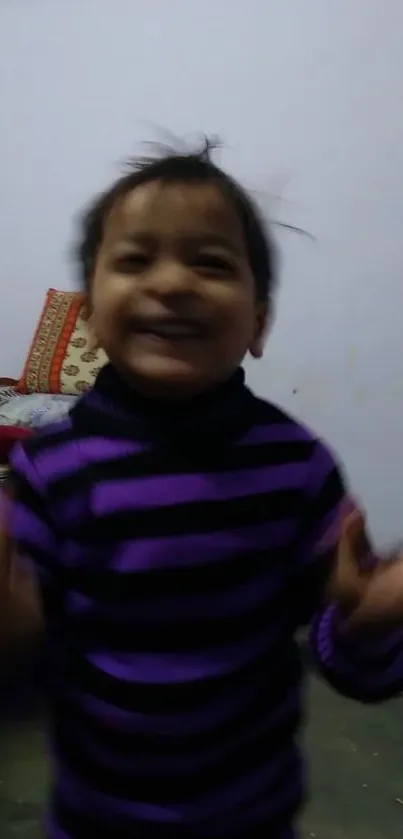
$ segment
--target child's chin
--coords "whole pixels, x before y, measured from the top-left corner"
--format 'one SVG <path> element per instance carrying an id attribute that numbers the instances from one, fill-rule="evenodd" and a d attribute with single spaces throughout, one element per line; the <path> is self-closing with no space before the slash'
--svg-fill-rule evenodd
<path id="1" fill-rule="evenodd" d="M 159 363 L 138 364 L 134 365 L 131 370 L 133 378 L 151 391 L 156 391 L 160 390 L 163 393 L 169 391 L 178 392 L 178 395 L 183 394 L 199 392 L 207 387 L 209 383 L 206 380 L 206 373 L 192 365 L 177 361 L 168 359 Z"/>

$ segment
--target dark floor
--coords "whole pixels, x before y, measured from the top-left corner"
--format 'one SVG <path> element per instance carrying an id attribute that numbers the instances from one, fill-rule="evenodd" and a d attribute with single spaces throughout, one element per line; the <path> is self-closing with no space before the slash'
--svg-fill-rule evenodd
<path id="1" fill-rule="evenodd" d="M 368 708 L 340 699 L 315 679 L 311 683 L 309 708 L 311 717 L 306 736 L 312 779 L 311 802 L 303 819 L 303 839 L 403 839 L 403 699 L 375 708 Z M 44 757 L 44 740 L 40 723 L 3 726 L 0 736 L 0 839 L 42 839 L 40 822 L 46 787 L 46 763 Z"/>

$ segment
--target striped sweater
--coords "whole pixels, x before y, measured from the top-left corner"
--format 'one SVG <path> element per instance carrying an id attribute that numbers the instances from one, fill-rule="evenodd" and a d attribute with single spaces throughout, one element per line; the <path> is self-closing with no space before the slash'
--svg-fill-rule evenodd
<path id="1" fill-rule="evenodd" d="M 235 837 L 289 839 L 303 792 L 303 773 L 295 739 L 301 712 L 301 669 L 295 634 L 300 625 L 311 623 L 313 648 L 321 669 L 339 690 L 364 700 L 382 699 L 403 687 L 403 660 L 400 639 L 382 637 L 374 648 L 357 637 L 346 642 L 334 607 L 320 610 L 330 548 L 334 547 L 345 493 L 339 471 L 325 446 L 277 408 L 251 395 L 240 371 L 221 389 L 188 405 L 149 402 L 130 391 L 109 365 L 101 372 L 94 387 L 73 410 L 68 420 L 20 446 L 13 455 L 16 501 L 13 507 L 12 530 L 22 552 L 34 561 L 42 591 L 48 639 L 54 779 L 48 831 L 50 839 L 143 839 Z"/>

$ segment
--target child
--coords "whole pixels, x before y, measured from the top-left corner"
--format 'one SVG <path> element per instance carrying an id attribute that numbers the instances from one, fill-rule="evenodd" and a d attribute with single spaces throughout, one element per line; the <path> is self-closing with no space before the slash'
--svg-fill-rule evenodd
<path id="1" fill-rule="evenodd" d="M 12 543 L 35 564 L 49 648 L 54 782 L 48 833 L 49 839 L 219 839 L 291 839 L 304 785 L 296 738 L 301 718 L 301 669 L 295 634 L 299 627 L 310 622 L 313 648 L 321 670 L 341 692 L 368 701 L 384 699 L 403 688 L 403 637 L 400 631 L 372 628 L 372 640 L 359 629 L 368 619 L 401 618 L 403 611 L 403 561 L 398 558 L 385 569 L 360 567 L 364 547 L 362 518 L 349 507 L 340 474 L 327 448 L 281 410 L 253 395 L 245 386 L 241 364 L 247 352 L 260 358 L 269 321 L 276 273 L 273 246 L 250 199 L 237 184 L 209 160 L 208 149 L 199 155 L 171 155 L 138 166 L 96 201 L 84 219 L 79 257 L 91 312 L 90 327 L 111 361 L 66 421 L 22 445 L 14 452 L 9 534 L 3 534 L 3 632 L 22 632 L 24 617 L 31 628 L 36 618 L 33 588 L 27 588 L 11 558 Z M 327 582 L 333 603 L 322 605 Z"/>

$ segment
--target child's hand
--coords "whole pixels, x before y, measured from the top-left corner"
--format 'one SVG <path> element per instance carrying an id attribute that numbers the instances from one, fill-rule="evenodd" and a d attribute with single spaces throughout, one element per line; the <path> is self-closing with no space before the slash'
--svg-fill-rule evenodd
<path id="1" fill-rule="evenodd" d="M 0 520 L 0 648 L 4 645 L 22 640 L 28 640 L 42 628 L 43 621 L 40 597 L 33 572 L 29 564 L 20 559 L 11 540 Z"/>
<path id="2" fill-rule="evenodd" d="M 10 584 L 11 560 L 11 549 L 10 540 L 3 527 L 0 519 L 0 640 L 6 623 L 8 618 L 8 611 Z"/>
<path id="3" fill-rule="evenodd" d="M 357 511 L 348 516 L 344 522 L 337 552 L 336 564 L 330 586 L 330 596 L 339 606 L 351 627 L 377 622 L 403 622 L 403 552 L 397 553 L 384 561 L 365 565 L 365 560 L 368 556 L 368 544 L 365 533 L 365 520 L 362 514 Z"/>

